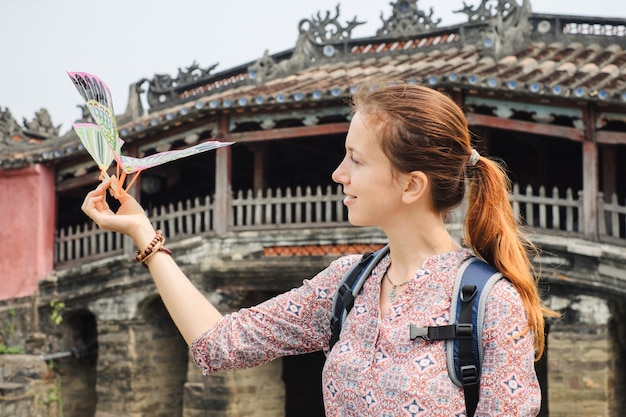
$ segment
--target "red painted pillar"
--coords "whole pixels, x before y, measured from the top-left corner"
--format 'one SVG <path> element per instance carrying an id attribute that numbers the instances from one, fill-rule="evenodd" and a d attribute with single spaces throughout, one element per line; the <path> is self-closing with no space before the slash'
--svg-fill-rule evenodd
<path id="1" fill-rule="evenodd" d="M 55 183 L 54 169 L 41 165 L 35 165 L 26 168 L 15 170 L 0 170 L 0 241 L 2 245 L 0 252 L 0 300 L 31 295 L 36 289 L 38 281 L 54 270 L 54 240 L 56 216 Z"/>

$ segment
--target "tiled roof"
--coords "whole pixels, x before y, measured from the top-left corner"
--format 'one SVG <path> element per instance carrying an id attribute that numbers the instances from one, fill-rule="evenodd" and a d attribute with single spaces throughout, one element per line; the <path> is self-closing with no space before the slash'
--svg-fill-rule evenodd
<path id="1" fill-rule="evenodd" d="M 527 33 L 515 33 L 514 48 L 484 34 L 488 25 L 466 24 L 396 39 L 371 38 L 355 40 L 343 45 L 333 45 L 335 55 L 323 56 L 329 45 L 318 45 L 322 51 L 304 67 L 261 82 L 255 64 L 240 68 L 238 73 L 229 72 L 213 76 L 204 83 L 198 80 L 188 87 L 179 84 L 176 98 L 155 110 L 147 117 L 154 126 L 177 117 L 199 111 L 226 111 L 270 108 L 278 106 L 314 104 L 321 101 L 344 99 L 349 97 L 355 87 L 373 76 L 386 76 L 430 85 L 438 88 L 482 91 L 486 94 L 506 95 L 510 99 L 534 101 L 547 99 L 562 103 L 586 101 L 607 103 L 626 110 L 626 19 L 587 18 L 533 14 L 528 17 L 529 29 Z M 272 64 L 288 68 L 290 61 L 299 59 L 294 54 Z M 133 135 L 136 124 L 130 123 L 124 126 L 124 133 Z M 501 53 L 508 48 L 510 53 Z"/>
<path id="2" fill-rule="evenodd" d="M 516 18 L 498 20 L 470 14 L 468 23 L 438 29 L 433 24 L 423 25 L 413 33 L 406 31 L 394 37 L 389 31 L 375 37 L 360 39 L 343 38 L 320 42 L 302 32 L 295 48 L 272 56 L 267 55 L 254 62 L 212 75 L 210 70 L 202 71 L 194 64 L 187 74 L 179 74 L 179 78 L 155 78 L 149 83 L 148 98 L 152 106 L 148 115 L 127 121 L 129 116 L 120 120 L 120 136 L 127 140 L 178 125 L 189 119 L 203 117 L 220 112 L 265 112 L 298 107 L 337 105 L 349 97 L 355 87 L 370 77 L 382 75 L 449 90 L 454 89 L 478 94 L 504 96 L 509 100 L 534 102 L 547 100 L 565 106 L 583 101 L 605 103 L 620 113 L 626 113 L 626 18 L 595 18 L 534 14 L 521 7 Z M 65 139 L 57 141 L 55 149 L 42 143 L 28 157 L 33 162 L 60 159 L 80 149 L 74 136 L 70 133 Z M 0 166 L 6 167 L 16 163 L 16 158 L 0 158 Z M 321 27 L 326 21 L 315 22 Z"/>

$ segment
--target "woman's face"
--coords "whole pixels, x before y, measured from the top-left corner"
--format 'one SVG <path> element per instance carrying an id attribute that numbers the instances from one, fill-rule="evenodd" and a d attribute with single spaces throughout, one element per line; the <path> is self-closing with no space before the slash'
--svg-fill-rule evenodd
<path id="1" fill-rule="evenodd" d="M 344 158 L 332 175 L 333 180 L 343 186 L 343 191 L 345 195 L 344 203 L 348 208 L 350 223 L 359 226 L 375 226 L 383 228 L 386 223 L 392 220 L 394 214 L 401 202 L 402 187 L 397 175 L 393 174 L 393 169 L 389 160 L 383 152 L 373 120 L 368 115 L 357 112 L 352 119 L 345 142 L 346 154 Z"/>

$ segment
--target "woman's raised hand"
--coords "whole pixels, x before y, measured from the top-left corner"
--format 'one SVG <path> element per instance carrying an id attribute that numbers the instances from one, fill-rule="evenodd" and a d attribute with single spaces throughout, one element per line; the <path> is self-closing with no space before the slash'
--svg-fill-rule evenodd
<path id="1" fill-rule="evenodd" d="M 143 235 L 147 235 L 151 239 L 154 234 L 154 230 L 142 207 L 132 196 L 125 192 L 119 193 L 117 198 L 121 205 L 116 213 L 111 210 L 106 200 L 106 193 L 111 185 L 112 178 L 106 178 L 95 189 L 87 194 L 81 207 L 82 211 L 94 221 L 101 229 L 113 231 L 125 234 L 133 238 L 137 244 L 144 241 Z"/>

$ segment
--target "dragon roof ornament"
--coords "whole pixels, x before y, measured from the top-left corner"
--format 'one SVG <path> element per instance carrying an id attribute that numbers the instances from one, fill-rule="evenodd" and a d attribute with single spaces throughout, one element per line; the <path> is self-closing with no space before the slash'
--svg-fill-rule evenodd
<path id="1" fill-rule="evenodd" d="M 167 74 L 157 74 L 150 80 L 145 79 L 141 80 L 137 83 L 137 88 L 146 81 L 149 81 L 147 96 L 147 101 L 151 108 L 161 107 L 165 103 L 176 97 L 176 87 L 190 84 L 208 77 L 211 73 L 218 65 L 218 62 L 205 69 L 201 68 L 194 59 L 192 64 L 184 69 L 178 68 L 178 73 L 176 79 Z"/>
<path id="2" fill-rule="evenodd" d="M 55 126 L 53 124 L 50 116 L 48 112 L 44 107 L 35 113 L 35 118 L 31 121 L 23 120 L 26 132 L 30 135 L 44 139 L 54 137 L 58 137 L 60 131 L 61 125 Z"/>
<path id="3" fill-rule="evenodd" d="M 521 0 L 521 5 L 515 0 L 481 0 L 480 6 L 475 7 L 463 2 L 464 8 L 454 12 L 468 15 L 468 23 L 474 23 L 480 26 L 480 41 L 477 46 L 486 55 L 490 55 L 497 59 L 516 52 L 526 43 L 532 29 L 529 19 L 532 13 L 530 0 Z"/>
<path id="4" fill-rule="evenodd" d="M 28 149 L 32 146 L 43 142 L 50 139 L 58 138 L 61 125 L 53 126 L 49 113 L 46 109 L 42 109 L 35 113 L 34 119 L 30 122 L 24 118 L 22 127 L 12 115 L 8 108 L 4 109 L 0 108 L 0 151 L 11 152 Z M 16 167 L 21 166 L 21 162 L 17 162 Z M 5 160 L 1 163 L 4 167 Z"/>
<path id="5" fill-rule="evenodd" d="M 328 43 L 334 43 L 351 39 L 352 29 L 366 22 L 358 22 L 356 16 L 350 21 L 347 21 L 345 27 L 339 22 L 340 8 L 339 3 L 335 9 L 335 15 L 331 16 L 331 11 L 327 9 L 325 17 L 321 17 L 321 12 L 318 12 L 316 16 L 313 16 L 309 19 L 302 19 L 299 23 L 299 27 L 300 37 L 306 37 L 312 43 L 320 45 Z"/>
<path id="6" fill-rule="evenodd" d="M 418 8 L 417 4 L 418 0 L 398 0 L 400 1 L 390 3 L 393 9 L 390 17 L 385 21 L 382 12 L 380 17 L 383 22 L 383 26 L 375 33 L 378 36 L 401 37 L 414 35 L 431 31 L 436 28 L 442 19 L 433 20 L 433 8 L 431 7 L 428 14 Z"/>
<path id="7" fill-rule="evenodd" d="M 0 146 L 5 146 L 11 144 L 17 138 L 23 141 L 24 137 L 23 130 L 19 125 L 12 115 L 9 109 L 5 108 L 3 111 L 0 107 Z"/>
<path id="8" fill-rule="evenodd" d="M 481 0 L 480 6 L 476 7 L 463 2 L 463 9 L 454 11 L 456 13 L 465 13 L 468 17 L 468 22 L 488 22 L 495 18 L 500 18 L 504 21 L 513 20 L 519 20 L 523 11 L 522 9 L 528 8 L 528 12 L 530 12 L 530 5 L 529 0 L 522 0 L 522 6 L 518 5 L 517 0 Z"/>
<path id="9" fill-rule="evenodd" d="M 336 44 L 346 41 L 351 39 L 354 28 L 365 23 L 357 20 L 356 16 L 344 26 L 339 22 L 340 8 L 338 4 L 335 9 L 335 15 L 331 17 L 331 11 L 327 10 L 324 18 L 320 12 L 308 19 L 302 19 L 299 23 L 299 36 L 292 54 L 288 59 L 277 62 L 267 52 L 247 69 L 249 78 L 255 84 L 260 85 L 269 80 L 286 75 L 304 68 L 309 63 L 314 62 L 323 57 L 331 58 L 337 54 Z"/>

